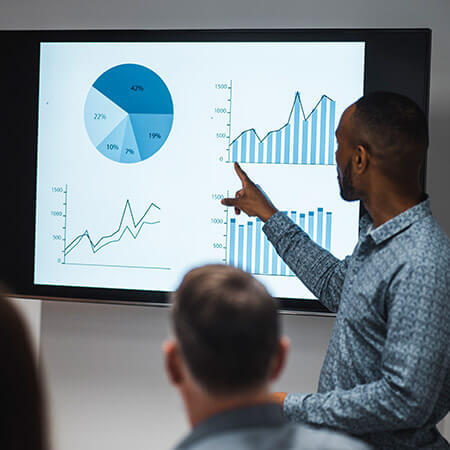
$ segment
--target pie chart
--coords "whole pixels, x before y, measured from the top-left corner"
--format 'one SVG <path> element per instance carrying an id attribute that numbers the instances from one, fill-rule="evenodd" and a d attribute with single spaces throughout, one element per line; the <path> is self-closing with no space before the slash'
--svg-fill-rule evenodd
<path id="1" fill-rule="evenodd" d="M 89 90 L 85 104 L 84 117 L 87 133 L 92 143 L 101 154 L 113 161 L 126 164 L 135 163 L 148 159 L 162 148 L 170 133 L 173 122 L 173 101 L 168 88 L 162 79 L 153 71 L 145 66 L 134 64 L 122 64 L 111 68 L 100 75 Z"/>

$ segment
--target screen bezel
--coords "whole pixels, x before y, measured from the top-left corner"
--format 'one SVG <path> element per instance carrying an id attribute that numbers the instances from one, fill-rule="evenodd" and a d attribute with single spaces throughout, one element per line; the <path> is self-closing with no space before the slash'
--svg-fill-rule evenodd
<path id="1" fill-rule="evenodd" d="M 4 58 L 13 70 L 3 70 L 0 75 L 1 85 L 7 87 L 4 92 L 4 107 L 0 115 L 5 132 L 4 149 L 15 149 L 13 154 L 8 155 L 8 164 L 3 165 L 2 189 L 3 195 L 3 211 L 15 213 L 5 218 L 2 224 L 1 243 L 4 253 L 1 264 L 3 278 L 7 284 L 7 294 L 22 297 L 152 305 L 164 306 L 168 304 L 168 292 L 118 289 L 39 285 L 34 283 L 37 134 L 40 42 L 343 42 L 362 41 L 366 43 L 365 60 L 364 93 L 380 90 L 388 90 L 409 96 L 419 104 L 428 115 L 431 54 L 431 31 L 427 29 L 256 29 L 252 30 L 88 30 L 0 31 L 0 44 Z M 325 313 L 330 312 L 316 300 L 279 298 L 281 310 L 288 312 Z M 426 162 L 421 173 L 422 185 L 425 191 Z"/>

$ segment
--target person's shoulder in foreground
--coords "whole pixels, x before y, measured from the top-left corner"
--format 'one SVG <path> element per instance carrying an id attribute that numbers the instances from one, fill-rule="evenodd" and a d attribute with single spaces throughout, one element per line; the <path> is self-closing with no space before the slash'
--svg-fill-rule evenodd
<path id="1" fill-rule="evenodd" d="M 196 449 L 317 449 L 356 450 L 369 448 L 357 440 L 335 432 L 310 428 L 303 425 L 286 423 L 280 405 L 275 404 L 270 391 L 270 386 L 280 375 L 284 367 L 289 345 L 287 338 L 281 336 L 276 303 L 261 283 L 249 274 L 228 266 L 214 265 L 195 269 L 187 274 L 172 299 L 172 326 L 175 336 L 163 345 L 167 374 L 182 397 L 188 418 L 193 430 L 178 446 L 177 450 Z"/>
<path id="2" fill-rule="evenodd" d="M 266 404 L 261 406 L 245 407 L 218 414 L 205 421 L 195 428 L 192 433 L 177 446 L 175 450 L 203 450 L 226 449 L 246 450 L 255 449 L 263 450 L 276 449 L 301 449 L 342 450 L 346 449 L 353 450 L 365 450 L 370 448 L 365 444 L 344 434 L 324 429 L 317 429 L 306 425 L 286 424 L 279 408 L 276 404 Z"/>
<path id="3" fill-rule="evenodd" d="M 45 450 L 49 448 L 46 431 L 47 427 L 44 401 L 41 383 L 41 377 L 36 363 L 28 328 L 23 318 L 13 303 L 7 299 L 0 290 L 0 355 L 2 366 L 0 373 L 0 398 L 4 412 L 0 427 L 0 450 Z"/>

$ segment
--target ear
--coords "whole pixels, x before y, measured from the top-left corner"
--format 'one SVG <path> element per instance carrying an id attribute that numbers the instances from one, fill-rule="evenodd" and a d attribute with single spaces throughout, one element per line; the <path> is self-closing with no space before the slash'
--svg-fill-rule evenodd
<path id="1" fill-rule="evenodd" d="M 174 340 L 168 340 L 163 343 L 162 348 L 163 353 L 166 372 L 170 381 L 173 385 L 178 386 L 183 383 L 184 377 L 182 367 L 183 364 L 181 358 L 177 344 Z"/>
<path id="2" fill-rule="evenodd" d="M 366 146 L 362 145 L 358 145 L 354 154 L 352 158 L 353 168 L 353 173 L 360 175 L 366 171 L 369 165 L 370 155 Z"/>
<path id="3" fill-rule="evenodd" d="M 279 378 L 285 366 L 290 346 L 290 340 L 286 337 L 281 337 L 279 343 L 278 350 L 273 360 L 272 369 L 269 379 L 272 382 Z"/>

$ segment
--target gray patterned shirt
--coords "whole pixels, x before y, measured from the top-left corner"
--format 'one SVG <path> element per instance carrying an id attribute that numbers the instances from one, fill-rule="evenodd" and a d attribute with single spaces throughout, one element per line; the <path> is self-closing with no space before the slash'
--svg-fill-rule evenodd
<path id="1" fill-rule="evenodd" d="M 288 420 L 326 426 L 346 431 L 359 436 L 379 449 L 450 449 L 449 445 L 438 432 L 435 426 L 450 410 L 450 240 L 432 216 L 428 199 L 374 229 L 368 214 L 360 220 L 360 239 L 352 255 L 341 261 L 314 243 L 303 231 L 281 212 L 277 213 L 264 224 L 264 231 L 286 263 L 327 308 L 338 313 L 319 381 L 318 394 L 288 394 L 284 404 L 284 413 Z"/>

